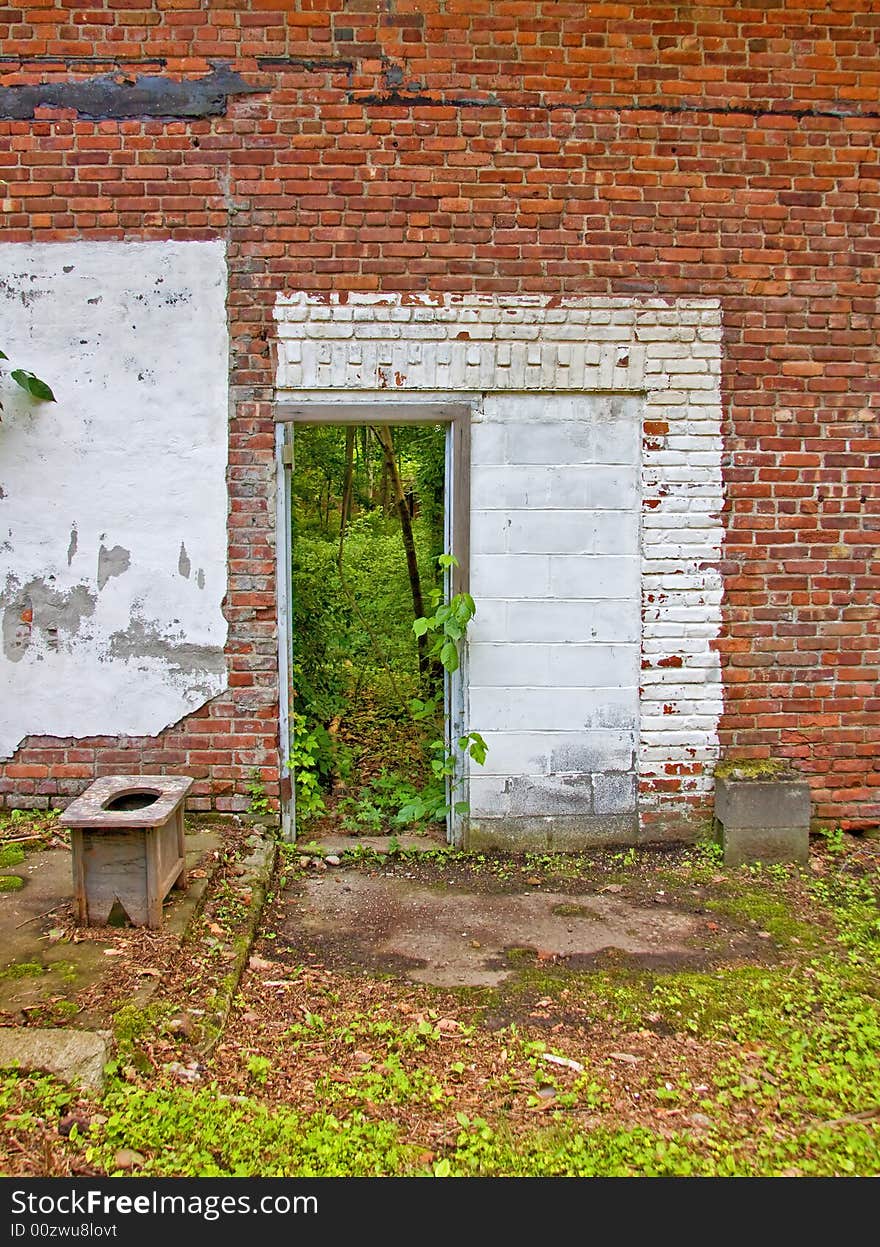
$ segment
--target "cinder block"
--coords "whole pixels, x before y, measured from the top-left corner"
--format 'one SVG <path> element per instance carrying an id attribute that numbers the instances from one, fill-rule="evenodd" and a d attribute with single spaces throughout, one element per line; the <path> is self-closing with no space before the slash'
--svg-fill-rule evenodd
<path id="1" fill-rule="evenodd" d="M 716 824 L 724 852 L 725 865 L 734 866 L 753 861 L 774 862 L 806 862 L 809 852 L 810 793 L 808 783 L 792 780 L 734 780 L 719 778 L 716 782 L 715 805 Z"/>
<path id="2" fill-rule="evenodd" d="M 539 852 L 577 852 L 586 848 L 637 844 L 648 838 L 641 832 L 636 814 L 612 816 L 575 815 L 571 816 L 474 818 L 466 829 L 464 839 L 465 847 L 472 851 Z"/>
<path id="3" fill-rule="evenodd" d="M 474 644 L 469 647 L 469 678 L 472 687 L 490 686 L 511 687 L 582 687 L 585 691 L 590 689 L 634 686 L 638 680 L 639 651 L 636 645 L 597 644 Z"/>
<path id="4" fill-rule="evenodd" d="M 510 464 L 529 465 L 591 464 L 595 458 L 595 447 L 592 426 L 587 408 L 583 420 L 563 422 L 546 420 L 532 424 L 522 423 L 510 423 L 507 433 L 507 459 Z"/>
<path id="5" fill-rule="evenodd" d="M 625 555 L 611 556 L 575 556 L 557 555 L 549 557 L 550 591 L 552 596 L 559 598 L 615 598 L 634 599 L 638 597 L 640 585 L 640 565 L 638 557 Z"/>
<path id="6" fill-rule="evenodd" d="M 637 806 L 636 776 L 632 773 L 604 773 L 592 775 L 592 783 L 594 798 L 594 810 L 597 815 L 623 814 L 636 812 Z"/>
<path id="7" fill-rule="evenodd" d="M 737 780 L 717 778 L 715 792 L 715 814 L 717 819 L 727 826 L 749 829 L 809 826 L 810 816 L 810 791 L 807 782 L 792 780 Z"/>
<path id="8" fill-rule="evenodd" d="M 724 853 L 724 865 L 734 867 L 751 862 L 794 862 L 805 863 L 809 856 L 809 827 L 740 828 L 723 825 L 721 831 L 721 841 Z"/>
<path id="9" fill-rule="evenodd" d="M 504 777 L 476 775 L 471 774 L 469 786 L 470 807 L 473 817 L 514 816 L 588 815 L 593 813 L 591 782 L 589 775 L 554 776 L 524 775 Z"/>

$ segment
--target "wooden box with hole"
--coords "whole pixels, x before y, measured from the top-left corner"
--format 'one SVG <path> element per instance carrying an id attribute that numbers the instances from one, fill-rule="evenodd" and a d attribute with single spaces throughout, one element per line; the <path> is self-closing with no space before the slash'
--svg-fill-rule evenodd
<path id="1" fill-rule="evenodd" d="M 163 901 L 172 887 L 186 888 L 186 874 L 183 806 L 193 780 L 187 777 L 140 775 L 100 777 L 65 810 L 60 821 L 71 829 L 74 898 L 81 925 L 101 925 L 107 923 L 114 908 L 121 908 L 132 924 L 161 928 Z"/>

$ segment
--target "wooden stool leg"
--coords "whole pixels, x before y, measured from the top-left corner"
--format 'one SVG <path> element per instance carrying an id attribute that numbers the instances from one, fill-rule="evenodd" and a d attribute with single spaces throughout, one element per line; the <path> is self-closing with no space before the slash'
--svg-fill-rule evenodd
<path id="1" fill-rule="evenodd" d="M 187 878 L 185 832 L 183 807 L 182 802 L 175 813 L 177 834 L 177 849 L 181 864 L 180 871 L 173 885 L 174 887 L 186 890 L 188 882 Z"/>
<path id="2" fill-rule="evenodd" d="M 160 869 L 158 837 L 152 829 L 147 829 L 145 838 L 146 862 L 146 899 L 147 925 L 152 929 L 159 929 L 162 925 L 162 906 L 163 898 L 160 888 Z"/>
<path id="3" fill-rule="evenodd" d="M 74 895 L 77 912 L 77 918 L 80 925 L 88 925 L 88 906 L 86 890 L 84 852 L 84 838 L 82 830 L 76 829 L 71 829 L 71 841 Z"/>

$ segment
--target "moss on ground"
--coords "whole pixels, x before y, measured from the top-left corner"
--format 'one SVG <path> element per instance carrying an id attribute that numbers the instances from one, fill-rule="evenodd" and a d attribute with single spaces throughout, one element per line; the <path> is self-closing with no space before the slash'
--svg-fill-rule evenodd
<path id="1" fill-rule="evenodd" d="M 38 976 L 43 973 L 44 967 L 39 962 L 23 962 L 13 964 L 0 971 L 0 979 L 11 980 Z"/>

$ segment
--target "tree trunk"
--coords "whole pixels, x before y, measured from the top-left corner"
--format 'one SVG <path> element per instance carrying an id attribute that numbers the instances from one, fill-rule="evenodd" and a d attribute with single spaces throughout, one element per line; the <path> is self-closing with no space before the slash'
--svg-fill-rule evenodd
<path id="1" fill-rule="evenodd" d="M 389 426 L 373 427 L 373 431 L 382 448 L 387 472 L 391 483 L 400 521 L 402 537 L 406 558 L 414 615 L 416 619 L 425 616 L 424 605 L 410 513 L 398 467 L 392 432 Z M 426 682 L 431 674 L 425 637 L 418 637 L 418 660 L 420 676 Z"/>
<path id="2" fill-rule="evenodd" d="M 348 426 L 346 430 L 345 451 L 345 464 L 340 516 L 340 529 L 337 562 L 341 566 L 343 556 L 346 527 L 350 517 L 352 505 L 355 434 L 355 426 Z"/>

